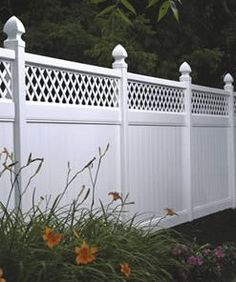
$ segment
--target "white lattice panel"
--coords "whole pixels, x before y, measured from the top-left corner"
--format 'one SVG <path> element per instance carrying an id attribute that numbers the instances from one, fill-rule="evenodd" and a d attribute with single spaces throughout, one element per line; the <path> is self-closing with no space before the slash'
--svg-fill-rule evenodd
<path id="1" fill-rule="evenodd" d="M 8 99 L 12 99 L 12 92 L 11 81 L 12 79 L 11 66 L 10 62 L 4 61 L 0 61 L 0 98 Z"/>
<path id="2" fill-rule="evenodd" d="M 128 81 L 128 92 L 129 108 L 132 109 L 149 111 L 170 112 L 184 112 L 185 109 L 184 104 L 184 93 L 183 89 L 178 88 L 174 88 L 160 85 L 144 83 L 133 81 Z"/>
<path id="3" fill-rule="evenodd" d="M 233 99 L 234 105 L 233 106 L 234 114 L 236 114 L 236 98 L 235 93 Z"/>
<path id="4" fill-rule="evenodd" d="M 119 79 L 102 76 L 93 75 L 70 71 L 66 71 L 58 69 L 53 69 L 29 65 L 26 65 L 26 90 L 27 88 L 26 100 L 31 101 L 53 103 L 68 104 L 92 106 L 107 107 L 119 107 Z"/>
<path id="5" fill-rule="evenodd" d="M 207 115 L 214 115 L 227 116 L 229 113 L 229 103 L 228 96 L 217 94 L 210 93 L 202 91 L 199 91 L 193 90 L 192 95 L 192 113 L 194 114 Z"/>

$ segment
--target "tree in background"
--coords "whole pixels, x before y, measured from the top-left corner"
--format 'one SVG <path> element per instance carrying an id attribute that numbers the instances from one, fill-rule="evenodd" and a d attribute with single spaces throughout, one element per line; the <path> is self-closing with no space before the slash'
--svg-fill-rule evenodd
<path id="1" fill-rule="evenodd" d="M 61 0 L 2 0 L 0 11 L 1 25 L 13 14 L 20 18 L 28 30 L 25 35 L 27 51 L 39 54 L 92 64 L 110 67 L 112 62 L 111 52 L 119 42 L 125 47 L 129 55 L 128 60 L 129 71 L 172 79 L 178 79 L 178 67 L 185 59 L 189 62 L 193 70 L 192 76 L 195 83 L 213 86 L 222 86 L 221 79 L 225 72 L 231 72 L 236 79 L 236 60 L 234 54 L 236 38 L 236 4 L 234 0 L 183 0 L 180 8 L 180 1 L 162 0 L 151 0 L 147 1 L 133 0 L 69 0 L 65 1 Z"/>

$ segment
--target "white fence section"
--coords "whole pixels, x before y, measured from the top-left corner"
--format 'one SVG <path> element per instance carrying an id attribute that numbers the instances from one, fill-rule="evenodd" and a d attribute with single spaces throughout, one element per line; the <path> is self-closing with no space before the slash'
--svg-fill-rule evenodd
<path id="1" fill-rule="evenodd" d="M 105 148 L 109 142 L 110 148 L 102 164 L 95 197 L 102 200 L 106 205 L 110 200 L 107 193 L 116 191 L 124 194 L 128 193 L 135 204 L 130 211 L 143 213 L 150 216 L 154 214 L 157 220 L 163 213 L 164 208 L 172 208 L 180 215 L 169 219 L 166 224 L 171 225 L 191 220 L 230 207 L 235 208 L 235 131 L 236 95 L 233 91 L 232 78 L 228 73 L 225 77 L 225 90 L 200 86 L 192 84 L 190 75 L 191 69 L 187 63 L 183 63 L 180 68 L 180 81 L 171 81 L 127 72 L 127 65 L 125 61 L 127 54 L 124 48 L 119 44 L 113 51 L 114 62 L 112 69 L 104 68 L 25 53 L 25 44 L 21 38 L 24 28 L 21 22 L 13 16 L 5 25 L 4 30 L 8 37 L 4 43 L 4 48 L 0 48 L 0 148 L 6 147 L 9 151 L 13 151 L 21 167 L 26 161 L 30 152 L 36 157 L 43 157 L 45 161 L 41 171 L 32 184 L 37 187 L 36 198 L 47 195 L 56 195 L 61 192 L 65 184 L 68 160 L 74 172 L 79 169 L 97 154 L 98 147 Z M 83 174 L 67 192 L 64 201 L 69 204 L 76 197 L 82 185 L 90 186 L 89 175 Z M 0 199 L 4 202 L 9 191 L 9 179 L 2 177 L 1 182 Z M 24 196 L 23 207 L 29 207 L 31 203 L 32 189 Z M 27 173 L 19 181 L 23 190 Z M 15 200 L 17 205 L 19 196 L 16 190 Z"/>

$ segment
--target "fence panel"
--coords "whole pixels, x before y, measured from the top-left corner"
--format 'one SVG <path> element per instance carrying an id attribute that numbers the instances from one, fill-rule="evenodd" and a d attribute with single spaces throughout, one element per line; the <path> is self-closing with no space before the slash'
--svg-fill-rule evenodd
<path id="1" fill-rule="evenodd" d="M 193 124 L 193 148 L 192 152 L 193 158 L 193 196 L 194 216 L 197 218 L 208 214 L 231 206 L 232 204 L 229 185 L 228 149 L 229 113 L 230 109 L 229 105 L 230 101 L 230 95 L 227 91 L 218 89 L 193 85 L 192 88 L 193 98 L 192 102 Z"/>
<path id="2" fill-rule="evenodd" d="M 193 132 L 193 204 L 196 218 L 229 206 L 230 202 L 230 194 L 228 182 L 228 165 L 227 142 L 227 128 L 221 127 L 212 127 L 207 126 L 203 127 L 194 127 Z"/>
<path id="3" fill-rule="evenodd" d="M 182 83 L 132 74 L 128 74 L 129 120 L 128 137 L 129 143 L 128 152 L 129 192 L 131 197 L 136 202 L 131 212 L 136 213 L 144 212 L 141 218 L 145 220 L 149 217 L 154 215 L 153 223 L 158 221 L 161 216 L 163 216 L 164 209 L 168 207 L 173 208 L 178 212 L 179 217 L 172 220 L 171 224 L 175 224 L 183 222 L 187 220 L 187 211 L 184 182 L 183 163 L 184 154 L 183 143 L 185 121 L 184 117 L 185 109 L 184 85 Z"/>
<path id="4" fill-rule="evenodd" d="M 180 216 L 175 218 L 175 224 L 186 221 L 187 217 L 186 202 L 184 184 L 183 163 L 183 150 L 182 141 L 184 128 L 179 126 L 154 126 L 146 125 L 139 126 L 133 125 L 129 127 L 129 188 L 130 196 L 135 202 L 132 212 L 147 212 L 149 216 L 155 215 L 156 219 L 163 215 L 164 209 L 168 207 L 175 209 Z"/>
<path id="5" fill-rule="evenodd" d="M 91 159 L 98 156 L 98 148 L 105 149 L 109 142 L 110 147 L 101 168 L 99 180 L 96 190 L 96 200 L 101 199 L 105 202 L 109 202 L 108 192 L 120 189 L 120 176 L 119 141 L 120 117 L 119 106 L 120 102 L 119 85 L 120 76 L 118 72 L 97 67 L 92 68 L 88 66 L 42 56 L 26 54 L 26 97 L 27 113 L 28 151 L 43 157 L 45 161 L 42 171 L 38 179 L 38 183 L 44 182 L 43 187 L 38 189 L 37 198 L 43 195 L 50 194 L 54 197 L 64 189 L 67 171 L 67 162 L 69 161 L 73 169 L 79 170 Z M 67 192 L 64 199 L 64 203 L 70 203 L 76 198 L 83 185 L 91 189 L 92 184 L 87 170 L 73 184 Z M 30 206 L 32 193 L 28 193 L 26 206 Z M 91 195 L 88 200 L 88 206 L 91 201 Z M 32 137 L 37 135 L 37 140 Z"/>
<path id="6" fill-rule="evenodd" d="M 113 69 L 99 67 L 25 53 L 24 42 L 21 38 L 24 28 L 21 22 L 13 16 L 6 24 L 4 29 L 8 37 L 0 51 L 0 147 L 6 147 L 16 155 L 22 165 L 30 152 L 36 157 L 42 157 L 46 160 L 40 174 L 32 181 L 30 190 L 26 193 L 23 207 L 28 209 L 31 205 L 33 188 L 37 187 L 35 201 L 39 201 L 40 197 L 51 194 L 54 198 L 65 186 L 69 160 L 73 172 L 80 169 L 92 158 L 97 155 L 99 146 L 104 149 L 109 142 L 110 148 L 103 161 L 95 197 L 107 204 L 110 200 L 107 193 L 114 192 L 130 193 L 130 199 L 135 201 L 135 206 L 131 207 L 132 213 L 139 212 L 153 214 L 157 223 L 165 208 L 173 208 L 178 212 L 179 216 L 166 222 L 167 225 L 177 224 L 227 208 L 236 206 L 235 174 L 235 131 L 236 93 L 233 94 L 232 77 L 228 74 L 224 77 L 225 85 L 224 90 L 194 85 L 191 81 L 191 68 L 185 61 L 180 68 L 180 81 L 171 81 L 127 72 L 126 51 L 120 44 L 112 52 L 114 58 Z M 71 187 L 67 192 L 63 204 L 70 203 L 77 195 L 83 185 L 91 189 L 90 175 L 86 171 Z M 7 178 L 1 178 L 1 188 L 0 200 L 6 201 L 6 192 L 10 188 Z M 20 184 L 23 192 L 26 179 L 35 171 L 33 167 L 23 175 Z M 19 194 L 16 193 L 16 207 Z"/>
<path id="7" fill-rule="evenodd" d="M 29 152 L 33 152 L 35 156 L 44 158 L 44 163 L 40 173 L 33 184 L 37 187 L 36 200 L 40 199 L 40 196 L 51 195 L 53 199 L 64 189 L 68 170 L 68 161 L 72 171 L 71 176 L 77 171 L 81 169 L 94 157 L 98 158 L 98 150 L 100 146 L 103 151 L 109 142 L 110 147 L 102 162 L 96 189 L 96 199 L 102 199 L 106 204 L 110 200 L 108 196 L 108 192 L 119 189 L 120 185 L 119 146 L 119 125 L 93 124 L 67 123 L 48 122 L 43 123 L 28 123 L 28 141 L 27 148 Z M 87 169 L 73 183 L 68 190 L 62 203 L 67 204 L 72 202 L 77 196 L 83 185 L 92 190 L 92 185 Z M 27 208 L 31 205 L 32 189 L 26 196 L 24 200 L 24 207 Z M 91 202 L 91 192 L 87 202 L 87 207 Z M 95 165 L 92 172 L 95 173 Z M 31 169 L 28 173 L 32 173 Z"/>
<path id="8" fill-rule="evenodd" d="M 12 62 L 16 56 L 13 51 L 0 48 L 0 141 L 1 163 L 4 163 L 5 158 L 5 154 L 3 152 L 6 147 L 11 153 L 13 150 L 13 133 L 14 111 L 14 105 L 12 99 Z M 0 185 L 1 189 L 0 196 L 0 200 L 5 204 L 6 204 L 11 187 L 10 179 L 10 175 L 6 172 L 0 179 Z M 10 206 L 13 207 L 13 203 L 11 200 Z M 2 170 L 2 166 L 0 170 Z"/>

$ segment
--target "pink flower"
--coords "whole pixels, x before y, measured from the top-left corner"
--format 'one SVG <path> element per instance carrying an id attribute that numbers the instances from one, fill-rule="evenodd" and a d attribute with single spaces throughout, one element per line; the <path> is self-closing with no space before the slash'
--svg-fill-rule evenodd
<path id="1" fill-rule="evenodd" d="M 223 248 L 220 246 L 219 246 L 215 248 L 213 252 L 214 252 L 214 255 L 218 258 L 224 258 L 225 254 Z"/>
<path id="2" fill-rule="evenodd" d="M 205 256 L 207 256 L 211 254 L 212 253 L 211 249 L 207 248 L 206 248 L 203 252 Z"/>
<path id="3" fill-rule="evenodd" d="M 203 263 L 203 259 L 199 256 L 190 256 L 189 258 L 188 256 L 187 262 L 188 264 L 197 266 L 201 266 Z"/>
<path id="4" fill-rule="evenodd" d="M 186 245 L 182 244 L 180 244 L 176 246 L 172 249 L 172 255 L 177 256 L 181 255 L 185 255 L 189 253 L 189 249 Z"/>
<path id="5" fill-rule="evenodd" d="M 177 246 L 173 248 L 171 253 L 173 254 L 171 255 L 177 256 L 181 255 L 181 249 Z"/>

